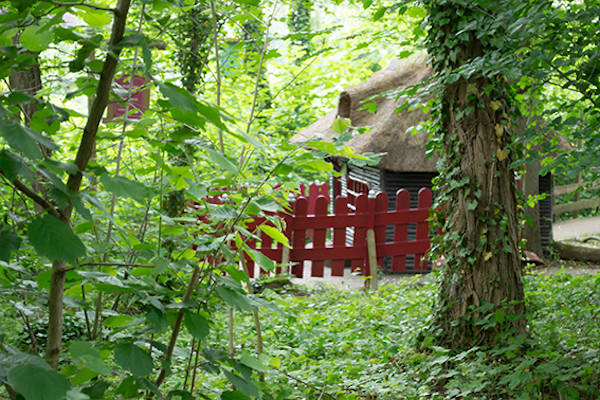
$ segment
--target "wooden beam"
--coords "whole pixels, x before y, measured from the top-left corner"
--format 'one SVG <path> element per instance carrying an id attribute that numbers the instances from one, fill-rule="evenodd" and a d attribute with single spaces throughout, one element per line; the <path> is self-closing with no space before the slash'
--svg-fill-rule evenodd
<path id="1" fill-rule="evenodd" d="M 560 241 L 554 242 L 555 247 L 558 251 L 559 257 L 563 259 L 570 259 L 584 261 L 589 261 L 600 262 L 600 248 L 596 248 L 592 247 L 577 245 Z"/>
<path id="2" fill-rule="evenodd" d="M 561 204 L 554 206 L 553 210 L 553 214 L 556 215 L 564 213 L 569 212 L 590 208 L 600 207 L 600 198 L 595 199 L 583 200 L 579 201 L 570 203 Z"/>
<path id="3" fill-rule="evenodd" d="M 600 183 L 584 182 L 579 182 L 579 183 L 557 186 L 554 187 L 554 194 L 555 196 L 568 194 L 576 190 L 580 187 L 584 187 L 587 185 L 592 184 L 592 186 L 584 188 L 589 190 L 600 189 Z"/>

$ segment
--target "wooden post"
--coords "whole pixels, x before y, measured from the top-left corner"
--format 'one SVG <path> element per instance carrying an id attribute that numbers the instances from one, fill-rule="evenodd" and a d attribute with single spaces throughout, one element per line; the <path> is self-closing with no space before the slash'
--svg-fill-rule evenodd
<path id="1" fill-rule="evenodd" d="M 283 246 L 282 251 L 282 260 L 281 264 L 282 264 L 281 270 L 282 274 L 289 274 L 290 272 L 289 264 L 290 254 L 290 248 Z M 291 241 L 290 239 L 290 243 L 294 243 Z"/>
<path id="2" fill-rule="evenodd" d="M 368 229 L 366 233 L 367 239 L 368 256 L 369 268 L 369 272 L 371 277 L 369 281 L 369 288 L 372 290 L 377 290 L 378 286 L 378 270 L 376 250 L 375 236 L 374 229 Z"/>

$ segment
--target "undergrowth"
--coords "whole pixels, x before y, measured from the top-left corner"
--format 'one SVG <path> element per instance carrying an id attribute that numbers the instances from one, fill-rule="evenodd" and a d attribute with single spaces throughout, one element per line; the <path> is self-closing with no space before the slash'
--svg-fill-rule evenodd
<path id="1" fill-rule="evenodd" d="M 416 280 L 385 286 L 373 294 L 329 288 L 312 289 L 299 296 L 297 292 L 279 293 L 267 290 L 262 295 L 277 305 L 281 312 L 260 311 L 266 353 L 261 358 L 266 366 L 262 384 L 266 399 L 459 399 L 600 399 L 600 325 L 598 321 L 600 306 L 600 275 L 574 276 L 564 273 L 554 275 L 532 275 L 524 277 L 527 303 L 530 337 L 520 336 L 511 340 L 508 345 L 486 348 L 475 347 L 463 352 L 432 346 L 423 352 L 416 351 L 418 335 L 428 323 L 435 292 L 435 283 L 423 284 Z M 236 312 L 235 327 L 236 350 L 253 352 L 256 338 L 252 317 Z M 226 342 L 227 320 L 223 312 L 212 340 L 215 345 Z M 202 390 L 209 391 L 226 383 L 206 374 L 201 381 Z"/>

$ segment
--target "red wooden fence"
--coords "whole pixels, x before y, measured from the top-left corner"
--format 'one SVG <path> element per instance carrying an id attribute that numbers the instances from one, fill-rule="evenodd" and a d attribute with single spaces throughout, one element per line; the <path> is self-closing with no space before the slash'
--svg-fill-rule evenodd
<path id="1" fill-rule="evenodd" d="M 368 275 L 369 267 L 366 233 L 369 228 L 375 231 L 377 262 L 381 267 L 384 257 L 392 257 L 392 272 L 405 272 L 407 254 L 415 254 L 415 270 L 427 271 L 428 267 L 425 255 L 429 248 L 429 225 L 427 221 L 432 203 L 432 191 L 424 187 L 418 193 L 418 208 L 409 209 L 409 193 L 405 190 L 398 191 L 396 198 L 396 210 L 388 210 L 388 196 L 384 193 L 378 193 L 375 198 L 370 198 L 365 194 L 359 195 L 355 201 L 355 210 L 351 210 L 348 198 L 337 197 L 332 212 L 328 212 L 329 202 L 328 196 L 320 195 L 314 200 L 314 210 L 310 198 L 301 196 L 291 203 L 293 212 L 279 215 L 286 223 L 285 234 L 291 246 L 290 253 L 290 261 L 294 264 L 291 271 L 296 277 L 302 277 L 304 272 L 303 261 L 311 261 L 310 275 L 314 277 L 323 277 L 325 272 L 325 261 L 331 261 L 331 276 L 343 276 L 345 264 L 348 260 L 353 270 L 359 270 L 362 275 Z M 249 246 L 261 252 L 271 259 L 280 263 L 282 259 L 282 245 L 275 242 L 261 230 L 260 240 L 250 239 L 247 242 Z M 416 240 L 407 241 L 407 224 L 417 224 Z M 246 261 L 250 277 L 256 276 L 257 272 L 253 261 L 248 257 Z M 393 240 L 386 242 L 386 226 L 394 226 Z M 346 244 L 346 232 L 347 228 L 354 228 L 352 244 Z M 265 218 L 258 218 L 247 228 L 251 230 L 265 222 Z M 306 233 L 313 230 L 312 236 Z"/>

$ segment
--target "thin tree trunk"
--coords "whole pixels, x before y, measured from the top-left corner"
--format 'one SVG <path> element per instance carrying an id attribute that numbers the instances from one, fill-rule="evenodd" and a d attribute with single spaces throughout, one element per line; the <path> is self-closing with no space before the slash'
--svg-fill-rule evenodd
<path id="1" fill-rule="evenodd" d="M 101 119 L 107 105 L 110 91 L 121 49 L 115 45 L 123 39 L 130 4 L 130 0 L 119 0 L 115 12 L 111 36 L 108 47 L 113 50 L 108 53 L 101 72 L 95 98 L 85 126 L 74 164 L 78 167 L 79 172 L 69 176 L 66 187 L 73 192 L 78 192 L 80 188 L 84 171 L 93 153 L 98 129 Z M 62 335 L 64 286 L 66 273 L 66 262 L 54 260 L 50 280 L 50 291 L 48 301 L 49 310 L 48 337 L 45 355 L 46 360 L 53 368 L 57 369 L 59 360 Z M 69 226 L 71 221 L 72 206 L 69 206 L 64 214 L 63 222 Z"/>
<path id="2" fill-rule="evenodd" d="M 509 99 L 506 94 L 506 81 L 501 77 L 490 78 L 481 73 L 474 72 L 469 77 L 462 76 L 442 88 L 439 123 L 444 164 L 440 172 L 445 205 L 443 211 L 446 217 L 444 237 L 441 246 L 445 259 L 434 325 L 438 332 L 438 343 L 449 347 L 464 348 L 482 344 L 494 344 L 498 338 L 498 333 L 508 328 L 517 334 L 525 331 L 523 283 L 521 277 L 520 253 L 518 248 L 519 230 L 516 212 L 515 183 L 508 146 L 511 141 Z M 444 5 L 430 1 L 430 17 L 433 22 L 430 32 L 436 42 L 429 38 L 429 51 L 434 57 L 434 69 L 442 74 L 466 64 L 494 49 L 484 47 L 473 30 L 468 32 L 468 40 L 455 41 L 453 45 L 440 49 L 439 41 L 454 38 L 467 18 L 480 17 L 474 9 L 451 2 Z M 481 323 L 488 316 L 488 323 Z"/>

